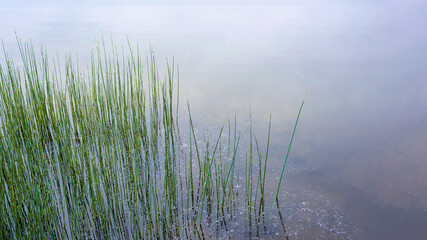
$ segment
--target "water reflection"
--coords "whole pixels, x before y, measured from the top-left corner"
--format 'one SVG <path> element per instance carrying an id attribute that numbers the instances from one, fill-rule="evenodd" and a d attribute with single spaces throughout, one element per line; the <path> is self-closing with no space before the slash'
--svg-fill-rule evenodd
<path id="1" fill-rule="evenodd" d="M 180 66 L 181 92 L 184 100 L 187 95 L 191 101 L 195 112 L 204 113 L 199 118 L 199 127 L 216 126 L 236 111 L 241 123 L 247 118 L 250 105 L 256 130 L 261 143 L 265 135 L 269 113 L 273 111 L 273 118 L 271 176 L 276 176 L 274 169 L 280 165 L 302 97 L 308 91 L 308 98 L 295 139 L 290 160 L 296 172 L 288 169 L 284 180 L 286 196 L 279 206 L 295 206 L 281 212 L 291 237 L 325 236 L 305 214 L 303 218 L 288 217 L 304 207 L 297 202 L 315 203 L 322 198 L 317 209 L 334 212 L 324 217 L 338 226 L 339 219 L 344 219 L 340 229 L 329 226 L 328 237 L 343 230 L 342 236 L 374 239 L 379 236 L 417 239 L 427 235 L 424 225 L 427 221 L 427 149 L 427 132 L 425 125 L 427 118 L 427 73 L 425 69 L 427 46 L 427 5 L 422 1 L 388 1 L 360 2 L 338 1 L 290 1 L 286 3 L 271 1 L 264 3 L 236 1 L 229 3 L 164 1 L 160 4 L 132 2 L 96 1 L 82 2 L 32 1 L 3 3 L 0 12 L 0 35 L 9 53 L 17 57 L 14 30 L 24 39 L 31 37 L 36 46 L 43 42 L 51 53 L 76 53 L 82 62 L 87 61 L 94 37 L 110 31 L 118 43 L 125 43 L 125 32 L 147 49 L 151 42 L 160 61 L 174 52 Z M 305 195 L 292 186 L 297 186 L 310 194 Z M 274 189 L 276 179 L 272 177 L 269 181 Z M 311 225 L 294 232 L 306 223 Z M 321 218 L 318 213 L 313 218 Z"/>

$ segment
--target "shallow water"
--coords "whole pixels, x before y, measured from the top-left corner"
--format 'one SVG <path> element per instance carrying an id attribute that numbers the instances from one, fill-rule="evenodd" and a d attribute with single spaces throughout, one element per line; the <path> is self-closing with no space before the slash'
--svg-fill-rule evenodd
<path id="1" fill-rule="evenodd" d="M 427 27 L 427 4 L 422 1 L 351 1 L 347 0 L 315 1 L 286 1 L 251 2 L 187 1 L 162 1 L 155 4 L 135 1 L 93 1 L 3 1 L 0 10 L 0 35 L 8 52 L 17 59 L 15 30 L 23 40 L 31 38 L 36 47 L 43 43 L 51 54 L 58 52 L 60 56 L 66 53 L 78 54 L 81 64 L 87 63 L 94 38 L 99 38 L 102 31 L 107 37 L 111 32 L 116 43 L 126 45 L 125 33 L 147 52 L 151 42 L 159 63 L 174 53 L 176 62 L 180 64 L 180 89 L 183 102 L 188 97 L 192 104 L 196 126 L 202 131 L 213 132 L 226 119 L 237 113 L 243 132 L 248 131 L 246 123 L 251 106 L 256 134 L 263 143 L 267 132 L 269 112 L 273 112 L 270 168 L 267 183 L 270 193 L 274 192 L 287 145 L 300 102 L 307 91 L 308 96 L 296 134 L 284 181 L 282 185 L 281 210 L 286 228 L 291 239 L 423 239 L 427 234 L 427 129 L 425 125 L 427 118 Z M 273 232 L 265 237 L 274 239 L 277 235 Z"/>

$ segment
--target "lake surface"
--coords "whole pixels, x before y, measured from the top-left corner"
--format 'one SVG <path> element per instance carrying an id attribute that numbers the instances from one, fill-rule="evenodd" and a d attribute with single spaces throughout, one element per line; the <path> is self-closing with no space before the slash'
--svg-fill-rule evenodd
<path id="1" fill-rule="evenodd" d="M 250 107 L 252 111 L 255 132 L 262 143 L 265 139 L 270 111 L 272 115 L 272 134 L 267 185 L 274 191 L 299 106 L 305 94 L 308 94 L 296 134 L 282 185 L 281 205 L 283 217 L 290 239 L 426 239 L 427 233 L 427 3 L 420 1 L 387 0 L 371 1 L 330 0 L 325 1 L 159 1 L 155 4 L 144 1 L 2 1 L 0 11 L 0 35 L 9 54 L 18 59 L 15 31 L 24 40 L 32 39 L 35 46 L 44 45 L 51 55 L 71 53 L 79 56 L 80 64 L 88 63 L 91 48 L 102 33 L 108 38 L 111 34 L 117 45 L 126 45 L 126 33 L 131 42 L 136 42 L 147 53 L 151 44 L 160 65 L 164 68 L 166 57 L 174 55 L 180 71 L 180 93 L 184 103 L 187 96 L 191 103 L 196 125 L 199 129 L 214 133 L 223 122 L 237 114 L 242 131 L 248 133 L 247 125 Z"/>

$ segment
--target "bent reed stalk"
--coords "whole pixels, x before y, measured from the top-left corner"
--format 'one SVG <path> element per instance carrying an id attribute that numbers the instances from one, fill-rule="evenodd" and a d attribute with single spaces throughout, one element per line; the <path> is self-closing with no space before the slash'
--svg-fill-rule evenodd
<path id="1" fill-rule="evenodd" d="M 44 49 L 37 58 L 31 43 L 24 43 L 18 38 L 22 64 L 19 68 L 4 50 L 4 64 L 0 65 L 0 222 L 1 228 L 0 239 L 163 239 L 180 238 L 191 239 L 204 238 L 203 226 L 206 219 L 214 216 L 222 228 L 234 213 L 239 196 L 246 196 L 249 211 L 259 218 L 264 210 L 265 198 L 265 180 L 271 122 L 270 118 L 267 148 L 264 160 L 259 152 L 259 163 L 253 166 L 252 143 L 252 126 L 250 145 L 249 176 L 242 194 L 235 184 L 239 180 L 235 173 L 235 165 L 240 139 L 235 119 L 234 130 L 228 120 L 228 139 L 223 152 L 221 142 L 222 127 L 213 151 L 206 140 L 204 151 L 199 148 L 188 103 L 189 129 L 189 150 L 185 151 L 178 124 L 178 92 L 174 86 L 176 74 L 175 63 L 167 66 L 167 72 L 164 78 L 159 77 L 153 50 L 144 61 L 138 47 L 134 50 L 129 42 L 127 51 L 118 52 L 114 44 L 108 50 L 102 40 L 92 52 L 87 72 L 80 71 L 78 62 L 67 56 L 62 69 L 60 60 L 56 57 L 51 63 Z M 252 199 L 252 180 L 257 178 L 255 200 Z M 258 172 L 259 176 L 254 178 L 252 174 Z M 261 197 L 257 202 L 258 190 Z"/>

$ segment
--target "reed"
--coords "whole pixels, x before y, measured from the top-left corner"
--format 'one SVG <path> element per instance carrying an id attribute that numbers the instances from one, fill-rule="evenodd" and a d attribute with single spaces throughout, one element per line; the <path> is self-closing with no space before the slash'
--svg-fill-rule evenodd
<path id="1" fill-rule="evenodd" d="M 293 140 L 296 130 L 301 112 L 306 98 L 307 94 L 306 94 L 301 104 L 294 127 L 290 141 L 285 158 L 282 169 L 276 192 L 276 202 L 278 202 L 278 196 L 284 172 L 285 168 L 289 155 Z"/>
<path id="2" fill-rule="evenodd" d="M 7 54 L 3 45 L 4 63 L 0 65 L 0 200 L 0 239 L 138 239 L 205 238 L 203 228 L 210 227 L 208 220 L 214 218 L 217 232 L 231 221 L 240 197 L 244 196 L 251 223 L 251 212 L 259 209 L 258 216 L 264 211 L 265 197 L 265 180 L 271 124 L 270 120 L 266 153 L 263 159 L 258 142 L 252 131 L 252 118 L 251 114 L 250 142 L 245 187 L 242 192 L 235 183 L 239 183 L 238 173 L 235 174 L 241 134 L 237 129 L 236 117 L 233 126 L 228 120 L 228 136 L 222 136 L 225 125 L 221 128 L 212 149 L 207 138 L 201 142 L 195 131 L 188 101 L 188 139 L 181 136 L 178 123 L 179 103 L 179 89 L 175 80 L 178 76 L 174 60 L 168 65 L 165 77 L 160 77 L 152 48 L 145 59 L 138 48 L 132 48 L 128 39 L 128 49 L 119 52 L 115 44 L 108 48 L 102 39 L 92 51 L 90 61 L 86 71 L 81 71 L 78 62 L 68 55 L 63 63 L 58 58 L 50 59 L 44 49 L 37 55 L 31 43 L 17 39 L 23 65 L 17 66 Z M 258 161 L 254 161 L 253 138 L 255 142 Z"/>

